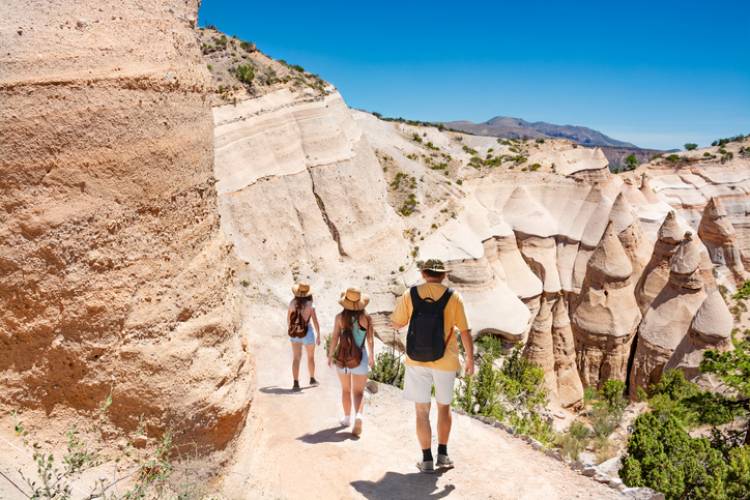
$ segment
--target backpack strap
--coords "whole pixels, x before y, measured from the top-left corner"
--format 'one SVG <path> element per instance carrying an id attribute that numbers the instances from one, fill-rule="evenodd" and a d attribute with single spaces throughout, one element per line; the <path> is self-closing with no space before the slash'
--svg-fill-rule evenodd
<path id="1" fill-rule="evenodd" d="M 441 297 L 437 302 L 443 310 L 446 308 L 447 304 L 454 292 L 452 288 L 447 288 L 443 295 Z"/>

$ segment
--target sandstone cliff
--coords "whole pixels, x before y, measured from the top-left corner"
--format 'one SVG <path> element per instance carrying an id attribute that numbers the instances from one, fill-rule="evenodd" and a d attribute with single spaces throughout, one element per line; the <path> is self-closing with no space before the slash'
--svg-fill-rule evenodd
<path id="1" fill-rule="evenodd" d="M 231 246 L 220 231 L 213 175 L 213 128 L 207 96 L 208 78 L 192 29 L 197 11 L 197 1 L 55 2 L 44 6 L 25 0 L 12 0 L 4 5 L 0 86 L 0 198 L 4 215 L 0 220 L 0 405 L 3 410 L 23 408 L 53 417 L 92 411 L 111 393 L 114 401 L 108 413 L 113 425 L 133 431 L 142 415 L 148 434 L 156 435 L 170 427 L 176 429 L 178 442 L 196 444 L 200 451 L 222 449 L 243 426 L 250 399 L 251 365 L 240 344 Z"/>

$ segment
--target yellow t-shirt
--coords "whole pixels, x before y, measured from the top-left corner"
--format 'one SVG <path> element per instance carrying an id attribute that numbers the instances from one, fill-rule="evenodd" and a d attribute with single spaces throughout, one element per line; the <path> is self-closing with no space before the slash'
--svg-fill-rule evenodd
<path id="1" fill-rule="evenodd" d="M 465 312 L 462 298 L 458 292 L 453 291 L 444 311 L 444 333 L 446 341 L 446 349 L 443 357 L 435 361 L 423 362 L 411 360 L 407 354 L 406 364 L 412 366 L 423 366 L 444 371 L 458 371 L 460 368 L 457 338 L 459 333 L 454 331 L 456 328 L 460 332 L 470 330 Z M 411 318 L 413 307 L 409 290 L 397 300 L 395 309 L 391 316 L 391 320 L 397 324 L 408 324 Z M 435 301 L 439 300 L 448 288 L 438 283 L 426 283 L 418 286 L 417 292 L 422 299 L 429 298 Z"/>

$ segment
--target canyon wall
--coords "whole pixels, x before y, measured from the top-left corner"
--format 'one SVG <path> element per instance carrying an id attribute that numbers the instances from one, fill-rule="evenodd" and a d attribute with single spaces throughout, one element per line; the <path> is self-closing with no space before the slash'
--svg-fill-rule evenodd
<path id="1" fill-rule="evenodd" d="M 193 29 L 198 6 L 195 0 L 100 2 L 69 1 L 39 2 L 12 0 L 4 5 L 0 63 L 0 201 L 3 215 L 0 219 L 0 407 L 7 410 L 19 408 L 53 417 L 94 412 L 111 393 L 110 422 L 123 429 L 135 430 L 141 416 L 151 436 L 173 427 L 178 443 L 190 443 L 202 451 L 224 448 L 243 425 L 250 401 L 251 364 L 239 338 L 232 248 L 220 230 L 213 174 L 213 125 L 207 95 L 209 76 L 201 59 Z"/>

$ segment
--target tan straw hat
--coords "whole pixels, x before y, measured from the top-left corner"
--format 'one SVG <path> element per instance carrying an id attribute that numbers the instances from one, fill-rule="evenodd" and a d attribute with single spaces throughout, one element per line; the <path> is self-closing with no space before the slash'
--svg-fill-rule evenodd
<path id="1" fill-rule="evenodd" d="M 301 282 L 296 284 L 292 287 L 292 291 L 295 297 L 301 297 L 299 298 L 309 297 L 311 294 L 311 289 L 309 283 Z"/>
<path id="2" fill-rule="evenodd" d="M 361 293 L 361 291 L 357 288 L 348 288 L 341 296 L 339 303 L 344 309 L 354 311 L 363 311 L 371 299 L 366 295 Z"/>

